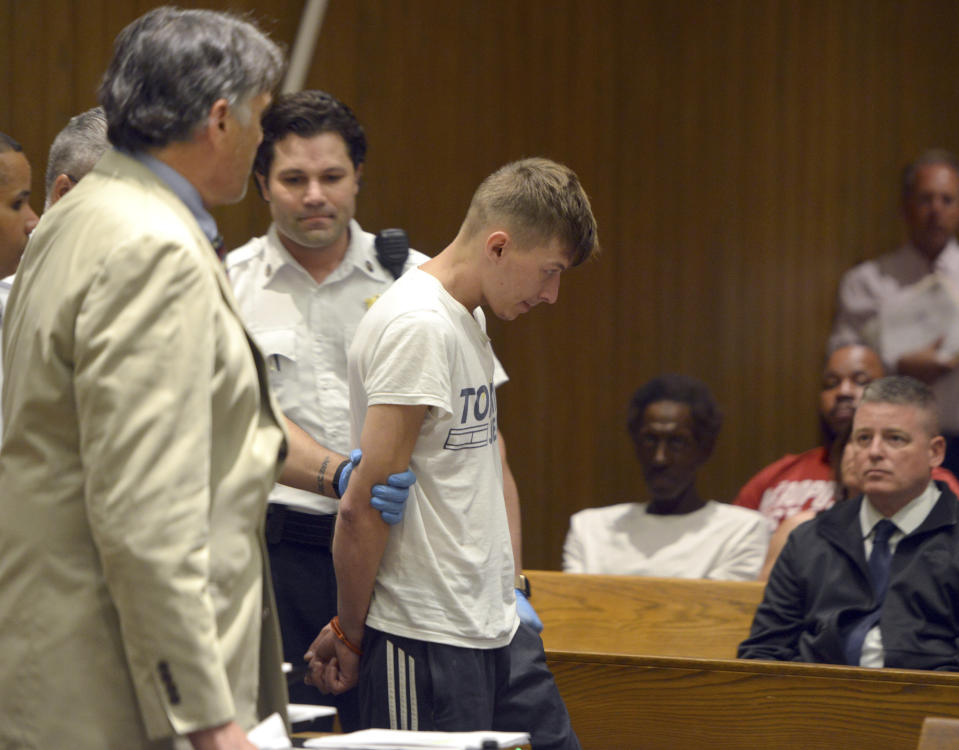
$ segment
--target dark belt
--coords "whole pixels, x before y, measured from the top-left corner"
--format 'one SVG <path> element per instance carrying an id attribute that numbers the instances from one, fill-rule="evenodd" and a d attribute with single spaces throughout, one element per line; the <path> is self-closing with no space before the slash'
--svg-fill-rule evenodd
<path id="1" fill-rule="evenodd" d="M 327 548 L 331 548 L 335 525 L 336 514 L 321 515 L 298 511 L 289 506 L 271 502 L 268 506 L 266 524 L 266 538 L 269 543 L 290 542 Z"/>

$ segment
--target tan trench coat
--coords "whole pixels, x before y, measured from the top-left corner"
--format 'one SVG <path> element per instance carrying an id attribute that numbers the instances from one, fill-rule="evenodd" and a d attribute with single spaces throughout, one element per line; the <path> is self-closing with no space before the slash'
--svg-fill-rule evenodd
<path id="1" fill-rule="evenodd" d="M 88 176 L 44 217 L 28 246 L 4 318 L 3 442 L 0 464 L 0 748 L 171 748 L 174 736 L 234 718 L 246 729 L 267 712 L 285 709 L 286 693 L 280 670 L 281 651 L 262 536 L 266 497 L 278 473 L 278 456 L 286 442 L 278 411 L 269 393 L 264 364 L 241 324 L 227 277 L 190 211 L 150 170 L 126 156 L 110 150 Z"/>

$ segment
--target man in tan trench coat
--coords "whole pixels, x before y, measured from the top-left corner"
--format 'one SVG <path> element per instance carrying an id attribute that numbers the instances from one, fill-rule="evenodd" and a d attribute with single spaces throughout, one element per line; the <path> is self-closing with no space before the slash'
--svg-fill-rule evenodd
<path id="1" fill-rule="evenodd" d="M 112 146 L 89 175 L 44 216 L 21 262 L 4 321 L 4 439 L 0 460 L 0 748 L 107 750 L 111 748 L 251 748 L 244 733 L 266 713 L 285 710 L 279 643 L 260 531 L 267 499 L 286 441 L 268 386 L 264 365 L 240 322 L 228 280 L 213 249 L 217 228 L 207 209 L 241 199 L 260 137 L 259 119 L 282 69 L 279 49 L 250 24 L 228 14 L 159 8 L 136 20 L 120 34 L 100 91 Z"/>

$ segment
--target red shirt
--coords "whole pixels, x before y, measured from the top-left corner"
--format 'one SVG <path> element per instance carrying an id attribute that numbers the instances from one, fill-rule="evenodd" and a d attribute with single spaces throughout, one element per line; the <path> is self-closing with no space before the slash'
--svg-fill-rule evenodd
<path id="1" fill-rule="evenodd" d="M 764 468 L 745 484 L 735 499 L 733 504 L 761 511 L 775 529 L 785 519 L 801 511 L 810 510 L 818 512 L 835 504 L 836 485 L 826 449 L 821 446 L 801 454 L 789 454 Z M 932 478 L 946 483 L 959 498 L 959 483 L 951 472 L 940 466 L 932 470 Z"/>

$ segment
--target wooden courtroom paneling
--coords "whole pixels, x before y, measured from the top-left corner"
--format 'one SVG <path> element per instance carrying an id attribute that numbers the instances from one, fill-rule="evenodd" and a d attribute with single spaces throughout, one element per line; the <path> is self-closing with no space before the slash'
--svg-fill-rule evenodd
<path id="1" fill-rule="evenodd" d="M 658 657 L 639 657 L 551 652 L 546 656 L 584 750 L 627 748 L 647 750 L 742 750 L 833 750 L 837 748 L 869 748 L 873 750 L 915 750 L 923 720 L 928 715 L 959 718 L 959 677 L 953 674 L 885 669 L 880 670 L 827 665 Z"/>
<path id="2" fill-rule="evenodd" d="M 415 247 L 434 254 L 453 236 L 477 182 L 505 160 L 542 153 L 576 168 L 592 197 L 604 250 L 598 261 L 564 275 L 559 302 L 508 324 L 490 323 L 497 351 L 513 379 L 500 393 L 499 416 L 523 499 L 526 567 L 557 568 L 570 513 L 582 508 L 646 496 L 623 425 L 627 399 L 641 382 L 662 371 L 682 371 L 707 380 L 725 410 L 726 420 L 715 455 L 699 479 L 703 494 L 725 500 L 765 462 L 815 444 L 818 371 L 840 272 L 855 261 L 892 248 L 902 238 L 896 194 L 899 167 L 927 145 L 959 149 L 959 63 L 955 47 L 959 5 L 949 0 L 598 0 L 331 0 L 308 85 L 330 89 L 353 105 L 368 130 L 371 142 L 358 216 L 367 229 L 405 226 Z M 4 52 L 0 129 L 21 139 L 35 167 L 36 209 L 42 201 L 41 176 L 48 143 L 70 114 L 95 104 L 94 91 L 118 29 L 155 2 L 119 0 L 0 0 L 0 43 Z M 181 5 L 251 10 L 285 43 L 290 45 L 303 3 L 294 0 L 212 0 Z M 236 245 L 264 229 L 269 215 L 252 189 L 242 205 L 217 211 L 228 244 Z"/>
<path id="3" fill-rule="evenodd" d="M 43 176 L 48 148 L 53 138 L 72 116 L 97 104 L 96 92 L 112 51 L 113 40 L 122 28 L 144 12 L 163 3 L 147 0 L 0 0 L 0 48 L 3 52 L 2 77 L 0 81 L 0 131 L 8 133 L 21 142 L 33 168 L 33 207 L 39 214 L 44 202 Z M 271 0 L 267 3 L 250 0 L 178 0 L 174 5 L 193 8 L 230 9 L 243 13 L 251 13 L 274 38 L 290 46 L 302 8 L 302 0 Z M 225 236 L 234 244 L 242 243 L 269 221 L 269 214 L 251 187 L 250 194 L 243 205 L 218 210 Z"/>

